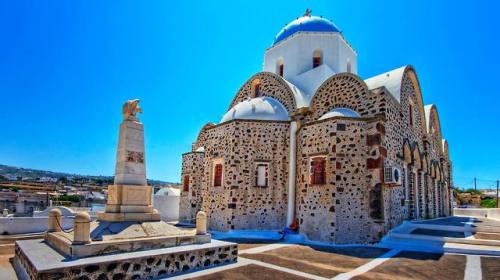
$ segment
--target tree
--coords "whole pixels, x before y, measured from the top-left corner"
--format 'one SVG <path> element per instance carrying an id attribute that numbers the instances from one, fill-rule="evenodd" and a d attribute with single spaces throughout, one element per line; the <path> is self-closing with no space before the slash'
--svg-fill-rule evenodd
<path id="1" fill-rule="evenodd" d="M 64 176 L 60 176 L 62 177 L 59 177 L 58 181 L 63 184 L 66 184 L 68 181 L 66 177 Z"/>

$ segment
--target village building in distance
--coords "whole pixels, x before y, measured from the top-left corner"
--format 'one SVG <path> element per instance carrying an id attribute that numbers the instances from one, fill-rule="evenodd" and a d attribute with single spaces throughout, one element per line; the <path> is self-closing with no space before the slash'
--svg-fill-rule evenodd
<path id="1" fill-rule="evenodd" d="M 182 189 L 180 205 L 180 220 L 193 220 L 199 210 L 207 212 L 209 229 L 218 231 L 241 230 L 277 230 L 297 223 L 299 232 L 314 240 L 343 244 L 377 242 L 390 230 L 405 220 L 424 219 L 451 215 L 451 163 L 448 152 L 448 144 L 442 137 L 438 112 L 436 105 L 425 105 L 415 68 L 404 66 L 367 79 L 357 76 L 357 54 L 334 24 L 325 18 L 312 16 L 308 10 L 305 15 L 286 25 L 277 35 L 271 47 L 265 51 L 263 71 L 252 76 L 241 86 L 219 123 L 207 123 L 201 130 L 190 151 L 182 156 Z"/>

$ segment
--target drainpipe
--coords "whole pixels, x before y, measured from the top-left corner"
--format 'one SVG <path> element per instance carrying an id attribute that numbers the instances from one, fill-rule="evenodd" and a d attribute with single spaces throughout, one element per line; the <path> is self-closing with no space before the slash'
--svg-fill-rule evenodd
<path id="1" fill-rule="evenodd" d="M 287 205 L 288 205 L 287 213 L 286 226 L 290 226 L 294 220 L 295 206 L 295 194 L 296 172 L 296 142 L 297 122 L 293 120 L 290 124 L 290 134 L 289 157 L 289 166 L 288 189 L 288 201 Z"/>

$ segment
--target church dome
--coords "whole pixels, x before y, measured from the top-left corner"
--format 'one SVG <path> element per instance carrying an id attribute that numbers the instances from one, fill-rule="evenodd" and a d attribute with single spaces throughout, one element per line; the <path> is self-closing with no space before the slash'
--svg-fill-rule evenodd
<path id="1" fill-rule="evenodd" d="M 226 113 L 223 117 L 220 122 L 221 123 L 236 119 L 258 120 L 284 121 L 288 120 L 288 113 L 286 109 L 280 102 L 273 98 L 269 97 L 257 97 L 249 100 L 245 100 L 237 104 Z"/>
<path id="2" fill-rule="evenodd" d="M 357 112 L 351 109 L 347 108 L 335 108 L 330 111 L 326 113 L 318 119 L 321 120 L 322 120 L 335 117 L 344 117 L 359 118 L 360 116 L 361 115 Z"/>
<path id="3" fill-rule="evenodd" d="M 273 46 L 289 37 L 298 32 L 341 32 L 330 20 L 320 17 L 316 16 L 312 16 L 306 12 L 306 15 L 303 16 L 294 20 L 285 26 L 276 36 L 273 43 Z"/>

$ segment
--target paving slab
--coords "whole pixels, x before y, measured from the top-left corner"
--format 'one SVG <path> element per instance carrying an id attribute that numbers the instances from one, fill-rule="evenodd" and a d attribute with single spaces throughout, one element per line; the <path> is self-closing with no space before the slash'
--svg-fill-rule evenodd
<path id="1" fill-rule="evenodd" d="M 277 279 L 290 280 L 298 280 L 309 279 L 303 277 L 288 273 L 254 264 L 250 264 L 243 266 L 239 267 L 221 271 L 212 274 L 191 278 L 187 278 L 185 279 L 200 280 L 213 280 L 226 279 L 251 280 L 255 279 L 264 280 L 273 280 Z"/>
<path id="2" fill-rule="evenodd" d="M 388 251 L 387 249 L 370 247 L 329 247 L 292 245 L 285 247 L 255 254 L 241 254 L 242 257 L 259 261 L 299 271 L 318 276 L 330 278 L 342 273 L 347 272 L 368 262 Z"/>
<path id="3" fill-rule="evenodd" d="M 351 278 L 359 280 L 370 279 L 420 279 L 424 280 L 431 279 L 449 280 L 464 279 L 464 273 L 466 261 L 466 257 L 462 255 L 424 253 L 403 251 L 392 258 L 364 274 Z"/>
<path id="4" fill-rule="evenodd" d="M 498 257 L 481 257 L 481 262 L 482 274 L 483 280 L 487 280 L 500 279 L 500 258 Z"/>
<path id="5" fill-rule="evenodd" d="M 492 233 L 482 232 L 478 232 L 473 235 L 475 239 L 480 239 L 493 240 L 500 241 L 500 233 Z"/>
<path id="6" fill-rule="evenodd" d="M 10 259 L 14 256 L 12 255 L 0 255 L 0 279 L 7 280 L 13 280 L 18 279 L 14 269 L 10 261 Z"/>
<path id="7" fill-rule="evenodd" d="M 473 226 L 477 227 L 479 232 L 480 230 L 484 228 L 484 229 L 495 230 L 500 230 L 500 221 L 496 220 L 489 219 L 485 218 L 474 218 Z"/>

